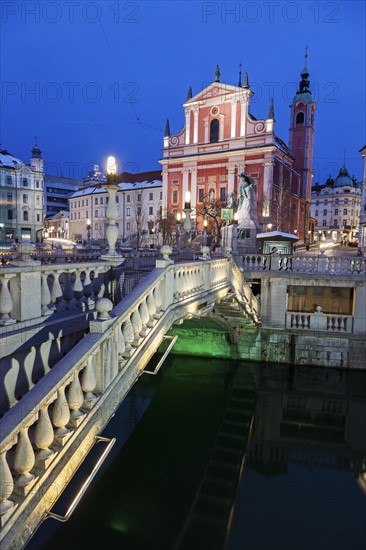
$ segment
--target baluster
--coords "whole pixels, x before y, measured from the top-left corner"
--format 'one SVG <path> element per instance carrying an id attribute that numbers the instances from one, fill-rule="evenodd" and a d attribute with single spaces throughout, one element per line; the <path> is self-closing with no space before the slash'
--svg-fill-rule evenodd
<path id="1" fill-rule="evenodd" d="M 14 487 L 14 482 L 12 474 L 6 458 L 6 451 L 0 454 L 0 526 L 2 527 L 4 522 L 14 506 L 14 502 L 8 499 L 13 494 Z"/>
<path id="2" fill-rule="evenodd" d="M 41 310 L 42 316 L 46 316 L 52 314 L 52 310 L 47 306 L 51 303 L 51 294 L 49 289 L 48 280 L 48 273 L 42 272 L 41 275 Z"/>
<path id="3" fill-rule="evenodd" d="M 96 395 L 92 393 L 96 386 L 96 380 L 93 363 L 94 355 L 90 355 L 87 360 L 87 363 L 81 374 L 81 385 L 84 395 L 83 408 L 91 409 L 97 399 Z"/>
<path id="4" fill-rule="evenodd" d="M 79 269 L 75 270 L 75 280 L 73 289 L 74 291 L 74 296 L 77 302 L 77 305 L 81 305 L 82 307 L 83 303 L 82 300 L 84 292 L 83 287 L 81 280 L 81 271 L 82 270 Z"/>
<path id="5" fill-rule="evenodd" d="M 9 275 L 5 275 L 1 274 L 0 279 L 1 283 L 0 296 L 0 325 L 4 325 L 11 324 L 16 322 L 10 315 L 13 309 L 13 301 L 8 286 L 10 279 L 16 275 L 12 275 L 14 274 Z"/>
<path id="6" fill-rule="evenodd" d="M 149 327 L 153 327 L 156 322 L 155 316 L 156 312 L 156 307 L 155 300 L 153 294 L 153 292 L 150 292 L 147 298 L 147 304 L 149 315 L 149 320 L 148 325 Z"/>
<path id="7" fill-rule="evenodd" d="M 120 371 L 123 367 L 126 363 L 126 359 L 124 357 L 126 350 L 126 346 L 122 331 L 123 327 L 122 326 L 118 326 L 116 330 L 118 331 L 117 334 L 117 341 L 118 361 L 118 365 Z"/>
<path id="8" fill-rule="evenodd" d="M 72 272 L 65 272 L 64 274 L 65 278 L 63 294 L 63 296 L 66 302 L 66 309 L 71 309 L 73 308 L 73 304 L 74 294 L 73 287 L 71 281 L 71 276 Z"/>
<path id="9" fill-rule="evenodd" d="M 52 421 L 54 426 L 56 426 L 55 437 L 59 444 L 63 446 L 68 438 L 72 432 L 68 429 L 66 427 L 70 419 L 70 411 L 68 403 L 65 396 L 65 388 L 63 387 L 58 390 L 57 394 L 57 398 L 53 405 L 52 416 Z"/>
<path id="10" fill-rule="evenodd" d="M 78 374 L 79 373 L 75 373 L 72 381 L 68 388 L 67 397 L 68 404 L 71 411 L 70 419 L 72 424 L 77 428 L 85 417 L 85 413 L 81 412 L 80 409 L 82 407 L 84 399 L 83 393 Z"/>
<path id="11" fill-rule="evenodd" d="M 85 302 L 88 308 L 90 309 L 94 307 L 95 303 L 91 296 L 93 292 L 93 286 L 90 277 L 91 269 L 86 269 L 85 272 L 85 277 L 83 289 L 84 291 Z"/>
<path id="12" fill-rule="evenodd" d="M 156 318 L 160 318 L 163 314 L 162 307 L 162 300 L 160 290 L 159 288 L 160 284 L 157 284 L 157 285 L 154 289 L 153 293 L 155 301 L 156 307 L 156 312 L 155 316 Z"/>
<path id="13" fill-rule="evenodd" d="M 43 407 L 40 411 L 34 434 L 34 443 L 39 450 L 36 454 L 36 462 L 42 469 L 46 469 L 56 453 L 48 447 L 52 444 L 54 437 L 54 430 L 49 416 L 47 407 Z"/>
<path id="14" fill-rule="evenodd" d="M 51 300 L 54 305 L 54 309 L 56 309 L 58 305 L 62 300 L 63 296 L 63 294 L 59 279 L 59 273 L 55 271 L 52 272 L 53 278 L 53 283 L 51 291 Z"/>
<path id="15" fill-rule="evenodd" d="M 35 476 L 30 472 L 35 463 L 35 455 L 28 434 L 28 428 L 24 428 L 19 432 L 18 441 L 14 454 L 13 467 L 18 476 L 16 479 L 15 491 L 19 494 L 24 496 L 28 493 L 33 481 L 35 481 Z"/>
<path id="16" fill-rule="evenodd" d="M 142 324 L 138 308 L 136 308 L 132 314 L 131 319 L 132 326 L 134 334 L 134 341 L 132 342 L 132 346 L 134 347 L 138 347 L 140 343 L 141 340 L 140 333 L 142 329 Z"/>
<path id="17" fill-rule="evenodd" d="M 146 298 L 144 298 L 141 303 L 139 307 L 139 311 L 142 324 L 142 329 L 140 332 L 141 336 L 145 337 L 148 331 L 149 314 L 148 309 L 146 303 Z"/>
<path id="18" fill-rule="evenodd" d="M 123 326 L 122 333 L 124 340 L 125 344 L 125 348 L 124 357 L 128 358 L 130 357 L 132 353 L 132 349 L 133 349 L 131 345 L 134 339 L 134 334 L 132 324 L 129 316 L 124 323 Z"/>

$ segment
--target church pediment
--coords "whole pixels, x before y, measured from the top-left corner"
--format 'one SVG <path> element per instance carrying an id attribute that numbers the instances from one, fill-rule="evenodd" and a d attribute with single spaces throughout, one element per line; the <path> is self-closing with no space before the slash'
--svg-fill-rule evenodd
<path id="1" fill-rule="evenodd" d="M 197 94 L 184 103 L 184 107 L 194 104 L 218 98 L 224 99 L 226 95 L 228 97 L 243 90 L 242 88 L 235 86 L 218 82 L 213 82 Z"/>

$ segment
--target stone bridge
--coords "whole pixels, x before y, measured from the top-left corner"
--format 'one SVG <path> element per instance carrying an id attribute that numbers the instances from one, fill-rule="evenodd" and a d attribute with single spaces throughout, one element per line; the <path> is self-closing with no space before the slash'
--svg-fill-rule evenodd
<path id="1" fill-rule="evenodd" d="M 240 267 L 229 257 L 173 264 L 168 258 L 157 261 L 154 269 L 114 307 L 109 299 L 116 291 L 114 274 L 120 267 L 115 262 L 99 260 L 91 264 L 5 266 L 0 272 L 0 322 L 2 326 L 2 354 L 0 364 L 0 389 L 3 405 L 0 423 L 1 547 L 22 548 L 48 514 L 91 448 L 99 440 L 103 429 L 166 337 L 182 330 L 176 345 L 184 341 L 184 327 L 192 323 L 185 336 L 188 343 L 196 323 L 218 323 L 234 345 L 237 358 L 295 364 L 364 368 L 366 321 L 366 280 L 365 259 L 251 256 L 236 258 Z M 323 289 L 328 287 L 348 293 L 349 313 L 324 313 L 320 310 L 304 311 L 303 290 Z M 255 284 L 260 285 L 261 305 L 251 291 Z M 297 294 L 291 295 L 293 287 L 303 289 Z"/>
<path id="2" fill-rule="evenodd" d="M 174 264 L 169 260 L 157 260 L 157 267 L 128 296 L 113 308 L 111 301 L 103 296 L 96 304 L 97 315 L 88 318 L 89 330 L 73 349 L 52 367 L 37 373 L 37 380 L 29 380 L 24 395 L 17 396 L 18 376 L 12 376 L 11 367 L 2 384 L 8 407 L 0 421 L 1 437 L 1 546 L 5 548 L 22 548 L 39 524 L 43 521 L 89 451 L 98 439 L 99 435 L 130 389 L 142 373 L 173 324 L 183 319 L 212 313 L 213 306 L 229 295 L 254 325 L 260 325 L 257 299 L 253 295 L 249 286 L 232 260 L 224 259 Z M 26 330 L 26 302 L 23 307 L 11 307 L 12 291 L 27 270 L 7 270 L 2 279 L 4 326 L 9 332 L 8 352 L 15 346 L 10 334 L 16 320 L 11 315 L 23 317 L 20 321 Z M 35 293 L 40 295 L 39 315 L 49 317 L 50 303 L 56 303 L 56 295 L 61 297 L 58 274 L 52 274 L 53 285 L 49 288 L 45 272 L 34 268 L 29 271 Z M 82 292 L 80 273 L 86 266 L 68 267 L 68 274 L 72 269 L 78 269 L 76 281 L 79 289 L 79 299 Z M 224 320 L 221 314 L 217 316 L 235 334 L 235 326 Z M 66 276 L 66 295 L 71 303 L 68 276 Z M 26 377 L 31 378 L 31 371 L 23 364 Z M 93 267 L 102 271 L 109 266 L 103 265 Z M 52 293 L 56 283 L 55 302 L 52 302 Z M 92 295 L 88 288 L 86 299 L 90 301 Z M 22 302 L 16 293 L 13 294 L 14 300 Z M 12 288 L 8 288 L 8 282 L 13 280 Z M 70 318 L 63 319 L 64 324 L 70 322 Z M 86 278 L 86 287 L 89 287 L 89 277 Z M 34 362 L 36 353 L 31 354 Z"/>

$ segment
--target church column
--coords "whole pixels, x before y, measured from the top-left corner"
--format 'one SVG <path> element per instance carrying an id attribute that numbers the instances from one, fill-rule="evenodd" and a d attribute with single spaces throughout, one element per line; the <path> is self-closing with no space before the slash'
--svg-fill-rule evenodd
<path id="1" fill-rule="evenodd" d="M 237 107 L 237 101 L 235 97 L 231 102 L 231 138 L 235 138 L 236 136 L 236 127 Z"/>
<path id="2" fill-rule="evenodd" d="M 197 168 L 193 168 L 192 170 L 191 168 L 191 208 L 194 209 L 196 208 L 197 187 Z"/>
<path id="3" fill-rule="evenodd" d="M 274 163 L 270 161 L 264 163 L 263 193 L 262 216 L 265 218 L 270 216 L 270 210 L 271 190 L 273 179 L 273 167 Z"/>
<path id="4" fill-rule="evenodd" d="M 182 182 L 182 195 L 181 197 L 182 209 L 184 204 L 185 198 L 185 194 L 189 189 L 188 187 L 189 171 L 188 169 L 183 169 L 182 172 L 183 177 Z"/>
<path id="5" fill-rule="evenodd" d="M 162 211 L 165 216 L 167 212 L 168 202 L 168 169 L 164 168 L 162 172 Z"/>
<path id="6" fill-rule="evenodd" d="M 185 143 L 186 145 L 190 144 L 190 128 L 191 114 L 191 110 L 188 108 L 186 108 L 185 113 L 185 131 L 186 129 L 185 138 Z"/>
<path id="7" fill-rule="evenodd" d="M 200 107 L 196 106 L 192 108 L 194 115 L 194 125 L 193 138 L 193 142 L 194 144 L 198 143 L 198 130 L 199 112 L 199 108 Z"/>
<path id="8" fill-rule="evenodd" d="M 246 135 L 247 110 L 248 108 L 247 100 L 244 96 L 244 98 L 242 98 L 240 102 L 241 106 L 240 121 L 240 137 L 245 137 Z"/>
<path id="9" fill-rule="evenodd" d="M 229 164 L 227 165 L 228 177 L 228 184 L 227 188 L 228 198 L 230 195 L 230 193 L 234 193 L 235 173 L 236 164 Z"/>
<path id="10" fill-rule="evenodd" d="M 204 120 L 204 139 L 205 143 L 209 142 L 209 117 L 206 117 Z"/>
<path id="11" fill-rule="evenodd" d="M 219 141 L 223 141 L 224 137 L 225 118 L 225 115 L 219 115 L 220 120 L 219 127 Z"/>

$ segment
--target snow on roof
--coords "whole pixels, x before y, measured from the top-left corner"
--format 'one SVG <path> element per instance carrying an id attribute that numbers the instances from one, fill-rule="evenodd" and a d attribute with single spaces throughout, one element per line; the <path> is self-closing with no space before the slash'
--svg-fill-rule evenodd
<path id="1" fill-rule="evenodd" d="M 13 156 L 12 154 L 5 150 L 0 150 L 0 166 L 2 166 L 10 168 L 15 168 L 19 166 L 20 167 L 25 165 L 25 163 L 19 159 Z"/>
<path id="2" fill-rule="evenodd" d="M 270 232 L 260 233 L 256 235 L 257 240 L 259 238 L 265 239 L 263 238 L 279 237 L 294 240 L 299 240 L 298 236 L 294 234 L 290 234 L 279 231 L 272 231 Z"/>
<path id="3" fill-rule="evenodd" d="M 152 181 L 148 181 L 132 183 L 128 183 L 124 182 L 118 184 L 120 191 L 141 190 L 146 189 L 162 187 L 162 180 L 154 180 Z M 99 187 L 91 186 L 93 187 L 88 187 L 75 192 L 70 198 L 74 198 L 87 195 L 93 194 L 106 193 L 107 191 L 105 187 Z"/>

